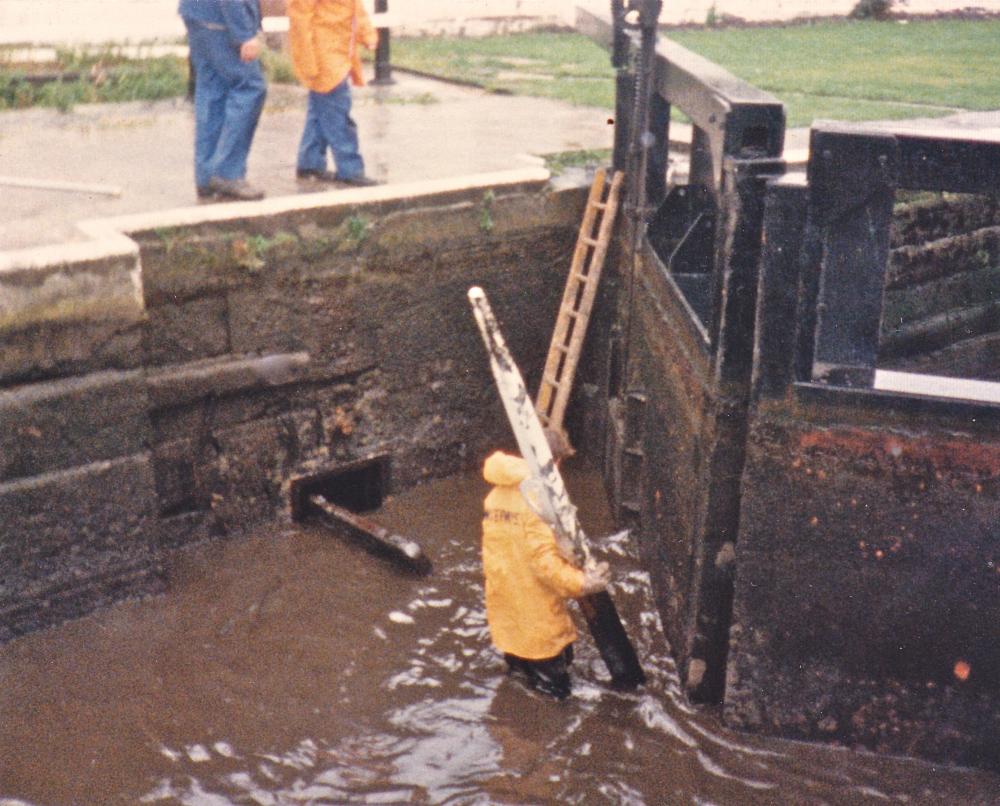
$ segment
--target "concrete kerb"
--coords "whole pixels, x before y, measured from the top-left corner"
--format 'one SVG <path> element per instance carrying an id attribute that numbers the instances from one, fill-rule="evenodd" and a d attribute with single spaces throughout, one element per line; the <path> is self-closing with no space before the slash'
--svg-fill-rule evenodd
<path id="1" fill-rule="evenodd" d="M 384 203 L 405 204 L 419 199 L 464 198 L 480 189 L 496 190 L 544 186 L 552 175 L 543 167 L 529 167 L 432 180 L 268 198 L 260 201 L 195 206 L 78 222 L 78 228 L 90 240 L 0 252 L 0 331 L 9 347 L 0 363 L 0 380 L 8 383 L 49 374 L 54 365 L 71 366 L 85 359 L 81 351 L 86 339 L 79 334 L 94 331 L 95 344 L 143 320 L 145 312 L 140 246 L 133 234 L 253 219 L 263 220 L 316 210 L 350 209 L 357 206 Z M 121 367 L 137 359 L 118 354 L 101 358 L 102 365 L 90 369 Z M 53 355 L 40 356 L 38 339 L 45 333 Z M 53 333 L 63 333 L 55 344 Z"/>
<path id="2" fill-rule="evenodd" d="M 160 229 L 195 226 L 200 224 L 219 223 L 253 217 L 267 217 L 312 210 L 350 207 L 363 204 L 412 199 L 473 190 L 477 188 L 493 188 L 536 184 L 542 186 L 551 178 L 550 172 L 544 167 L 526 167 L 494 172 L 345 190 L 332 190 L 306 194 L 268 198 L 259 201 L 222 203 L 127 215 L 113 218 L 84 221 L 78 225 L 82 231 L 100 238 L 111 247 L 118 243 L 117 238 L 126 237 L 130 243 L 135 243 L 127 234 Z M 30 253 L 33 249 L 21 250 Z"/>

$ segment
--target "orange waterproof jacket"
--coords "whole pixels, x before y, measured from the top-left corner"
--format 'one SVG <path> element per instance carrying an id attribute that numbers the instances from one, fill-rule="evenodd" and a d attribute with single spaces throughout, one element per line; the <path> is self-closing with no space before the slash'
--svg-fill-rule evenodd
<path id="1" fill-rule="evenodd" d="M 350 74 L 353 85 L 360 86 L 364 84 L 360 57 L 358 51 L 360 44 L 372 50 L 377 44 L 377 35 L 360 0 L 288 0 L 286 9 L 289 20 L 289 41 L 294 71 L 301 83 L 310 90 L 321 93 L 329 92 Z"/>
<path id="2" fill-rule="evenodd" d="M 522 458 L 495 451 L 485 462 L 483 474 L 486 481 L 496 486 L 486 498 L 482 540 L 486 611 L 493 642 L 499 651 L 527 659 L 538 660 L 556 656 L 578 636 L 567 609 L 566 598 L 581 596 L 584 573 L 564 559 L 558 550 L 553 532 L 527 505 L 517 485 L 529 476 L 528 465 Z"/>

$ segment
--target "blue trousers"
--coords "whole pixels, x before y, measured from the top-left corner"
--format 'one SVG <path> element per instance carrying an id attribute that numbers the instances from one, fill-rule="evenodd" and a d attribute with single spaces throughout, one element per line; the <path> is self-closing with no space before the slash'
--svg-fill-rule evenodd
<path id="1" fill-rule="evenodd" d="M 364 175 L 365 167 L 360 151 L 356 124 L 350 115 L 352 101 L 349 77 L 345 79 L 328 93 L 309 92 L 306 120 L 298 152 L 297 168 L 301 170 L 327 170 L 327 149 L 331 149 L 338 176 L 343 179 L 351 179 Z"/>
<path id="2" fill-rule="evenodd" d="M 185 21 L 188 29 L 189 50 L 195 73 L 195 152 L 194 161 L 196 186 L 204 187 L 213 176 L 230 180 L 245 178 L 248 155 L 266 96 L 266 84 L 259 60 L 245 63 L 240 60 L 238 51 L 225 31 L 209 29 L 194 21 Z"/>

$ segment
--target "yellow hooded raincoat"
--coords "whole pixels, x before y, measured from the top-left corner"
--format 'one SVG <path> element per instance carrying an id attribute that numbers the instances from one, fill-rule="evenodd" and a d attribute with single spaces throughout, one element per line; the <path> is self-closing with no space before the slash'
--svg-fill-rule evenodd
<path id="1" fill-rule="evenodd" d="M 578 637 L 567 608 L 566 599 L 578 597 L 582 594 L 583 573 L 560 555 L 552 530 L 527 506 L 518 485 L 530 475 L 527 464 L 522 458 L 495 451 L 484 463 L 484 479 L 495 486 L 485 500 L 482 544 L 487 618 L 494 645 L 502 652 L 531 660 L 553 658 Z"/>
<path id="2" fill-rule="evenodd" d="M 301 83 L 313 92 L 328 93 L 337 86 L 350 74 L 353 85 L 360 86 L 364 84 L 361 61 L 358 51 L 359 43 L 372 50 L 377 44 L 377 35 L 360 0 L 287 0 L 287 13 L 289 20 L 289 41 L 294 71 Z"/>

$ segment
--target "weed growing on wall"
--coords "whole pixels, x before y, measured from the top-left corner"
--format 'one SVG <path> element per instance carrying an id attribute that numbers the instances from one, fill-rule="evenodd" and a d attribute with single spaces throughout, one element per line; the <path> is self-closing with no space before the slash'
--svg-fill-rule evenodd
<path id="1" fill-rule="evenodd" d="M 371 225 L 366 217 L 358 215 L 353 215 L 347 221 L 347 239 L 352 242 L 359 245 L 365 241 L 368 237 Z"/>
<path id="2" fill-rule="evenodd" d="M 489 190 L 484 193 L 480 209 L 479 220 L 479 227 L 485 233 L 490 233 L 493 229 L 495 224 L 492 213 L 496 197 L 492 190 Z"/>

